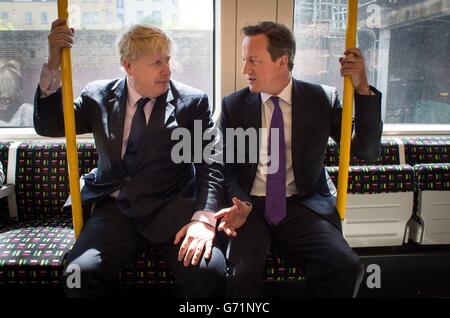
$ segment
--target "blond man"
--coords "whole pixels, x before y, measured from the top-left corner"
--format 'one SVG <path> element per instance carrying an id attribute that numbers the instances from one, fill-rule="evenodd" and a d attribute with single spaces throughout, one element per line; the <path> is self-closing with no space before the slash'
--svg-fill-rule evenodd
<path id="1" fill-rule="evenodd" d="M 62 280 L 67 296 L 110 296 L 115 289 L 116 276 L 138 253 L 149 246 L 154 248 L 168 264 L 176 279 L 180 296 L 198 297 L 221 296 L 225 274 L 225 261 L 222 253 L 215 243 L 215 220 L 212 213 L 217 210 L 222 191 L 223 178 L 221 165 L 217 163 L 188 163 L 176 164 L 171 157 L 173 130 L 180 127 L 192 130 L 194 120 L 201 120 L 204 130 L 213 127 L 207 95 L 196 89 L 171 80 L 170 58 L 172 41 L 160 30 L 146 25 L 135 25 L 122 34 L 118 42 L 121 64 L 126 73 L 125 78 L 99 81 L 89 83 L 74 103 L 77 134 L 93 133 L 99 157 L 97 168 L 83 178 L 84 184 L 81 193 L 83 202 L 95 202 L 95 207 L 74 246 L 68 255 L 65 273 Z M 44 64 L 35 100 L 34 128 L 38 134 L 51 137 L 64 137 L 63 115 L 59 68 L 62 48 L 72 47 L 74 30 L 66 27 L 64 20 L 55 20 L 48 37 L 49 51 L 48 63 Z M 81 271 L 81 288 L 69 288 L 65 281 L 77 266 Z"/>

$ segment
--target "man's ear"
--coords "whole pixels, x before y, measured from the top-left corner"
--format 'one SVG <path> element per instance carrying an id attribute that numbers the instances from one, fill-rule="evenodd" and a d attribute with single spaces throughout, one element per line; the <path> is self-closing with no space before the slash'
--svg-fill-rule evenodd
<path id="1" fill-rule="evenodd" d="M 280 61 L 279 63 L 280 67 L 288 67 L 288 57 L 289 56 L 285 55 L 281 57 L 280 56 Z"/>
<path id="2" fill-rule="evenodd" d="M 131 76 L 133 75 L 133 71 L 131 66 L 131 62 L 130 64 L 127 60 L 122 60 L 122 65 L 127 74 L 127 75 Z"/>

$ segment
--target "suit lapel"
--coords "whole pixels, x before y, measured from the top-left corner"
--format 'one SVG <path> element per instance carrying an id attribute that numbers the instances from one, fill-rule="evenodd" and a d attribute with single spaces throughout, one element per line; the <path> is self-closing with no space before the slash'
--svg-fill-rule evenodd
<path id="1" fill-rule="evenodd" d="M 126 81 L 125 79 L 120 79 L 115 85 L 112 89 L 113 93 L 112 97 L 108 101 L 108 109 L 113 109 L 110 113 L 110 118 L 108 118 L 108 125 L 110 125 L 109 129 L 110 137 L 113 149 L 113 160 L 121 163 L 119 165 L 122 171 L 126 171 L 122 163 L 121 152 L 122 152 L 123 134 L 126 111 L 127 90 Z"/>
<path id="2" fill-rule="evenodd" d="M 164 114 L 164 127 L 169 125 L 169 124 L 175 120 L 175 116 L 174 112 L 176 107 L 172 104 L 174 100 L 173 93 L 172 89 L 169 89 L 166 96 L 164 108 L 165 109 Z M 179 100 L 180 104 L 183 101 Z"/>
<path id="3" fill-rule="evenodd" d="M 305 151 L 304 143 L 308 136 L 307 125 L 311 105 L 308 97 L 308 93 L 300 81 L 293 79 L 292 94 L 292 138 L 291 142 L 292 148 L 292 157 L 294 177 L 296 181 L 301 180 L 300 169 L 301 165 L 302 151 Z M 297 181 L 297 187 L 300 185 Z"/>
<path id="4" fill-rule="evenodd" d="M 243 112 L 243 121 L 244 129 L 251 128 L 256 129 L 257 137 L 257 162 L 259 161 L 259 153 L 260 141 L 259 130 L 261 127 L 261 97 L 259 93 L 250 93 L 246 98 L 244 107 Z M 253 180 L 256 175 L 257 169 L 257 163 L 251 163 L 250 163 L 250 170 L 251 180 Z"/>
<path id="5" fill-rule="evenodd" d="M 146 129 L 145 138 L 151 137 L 155 135 L 159 131 L 168 123 L 169 119 L 174 116 L 173 111 L 174 113 L 175 107 L 169 102 L 173 102 L 173 96 L 170 88 L 167 92 L 157 98 L 153 107 L 148 124 Z"/>

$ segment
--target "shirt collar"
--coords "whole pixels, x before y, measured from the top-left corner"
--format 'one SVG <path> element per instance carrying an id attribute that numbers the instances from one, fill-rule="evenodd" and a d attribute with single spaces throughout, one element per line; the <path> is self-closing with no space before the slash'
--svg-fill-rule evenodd
<path id="1" fill-rule="evenodd" d="M 136 107 L 136 105 L 137 101 L 141 99 L 143 96 L 140 95 L 134 88 L 128 80 L 128 76 L 127 79 L 127 92 L 128 96 L 127 99 L 129 103 L 132 107 Z M 152 101 L 154 100 L 152 99 L 151 99 Z"/>
<path id="2" fill-rule="evenodd" d="M 277 96 L 285 102 L 289 104 L 290 106 L 292 103 L 292 77 L 291 77 L 289 82 L 286 86 Z M 266 103 L 269 98 L 274 96 L 266 93 L 261 93 L 261 98 L 263 103 Z"/>

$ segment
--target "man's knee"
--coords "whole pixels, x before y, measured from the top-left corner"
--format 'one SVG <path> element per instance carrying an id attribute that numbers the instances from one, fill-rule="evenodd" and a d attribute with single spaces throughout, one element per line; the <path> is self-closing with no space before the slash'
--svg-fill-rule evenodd
<path id="1" fill-rule="evenodd" d="M 363 272 L 364 274 L 364 267 L 363 263 L 356 254 L 357 253 L 346 253 L 345 257 L 343 257 L 340 265 L 340 269 L 349 275 L 355 278 L 359 277 Z"/>
<path id="2" fill-rule="evenodd" d="M 101 285 L 101 282 L 106 282 L 111 281 L 112 277 L 109 273 L 102 268 L 102 261 L 99 252 L 94 249 L 90 249 L 81 255 L 76 257 L 75 257 L 69 253 L 65 265 L 61 279 L 61 282 L 68 297 L 82 297 L 84 291 L 90 289 L 94 286 Z"/>

